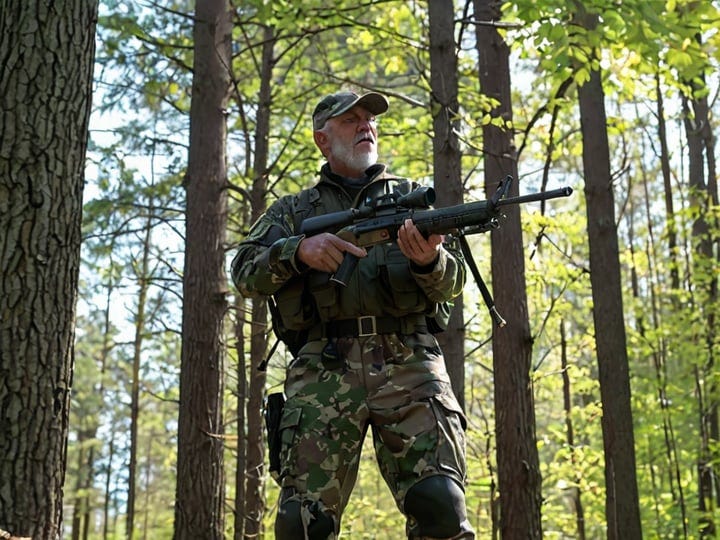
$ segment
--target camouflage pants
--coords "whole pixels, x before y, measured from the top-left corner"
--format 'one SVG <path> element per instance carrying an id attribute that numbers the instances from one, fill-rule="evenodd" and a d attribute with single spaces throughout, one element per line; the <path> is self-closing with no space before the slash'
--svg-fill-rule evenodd
<path id="1" fill-rule="evenodd" d="M 437 342 L 431 334 L 399 335 L 380 335 L 358 338 L 338 338 L 335 343 L 337 355 L 323 355 L 327 340 L 309 341 L 289 367 L 285 384 L 286 401 L 281 423 L 281 455 L 280 478 L 285 499 L 293 498 L 302 504 L 305 531 L 313 517 L 308 508 L 331 515 L 335 524 L 335 534 L 339 534 L 340 520 L 357 477 L 360 455 L 367 429 L 371 427 L 378 466 L 402 512 L 406 492 L 421 479 L 438 474 L 451 477 L 462 486 L 465 478 L 465 418 L 454 395 Z"/>

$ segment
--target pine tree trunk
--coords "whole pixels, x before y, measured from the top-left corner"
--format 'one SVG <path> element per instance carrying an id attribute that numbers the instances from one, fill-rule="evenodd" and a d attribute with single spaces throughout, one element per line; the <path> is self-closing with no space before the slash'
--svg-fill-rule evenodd
<path id="1" fill-rule="evenodd" d="M 244 320 L 246 300 L 241 296 L 236 294 L 235 305 L 236 320 L 233 331 L 236 342 L 237 366 L 237 387 L 236 391 L 237 405 L 237 416 L 236 423 L 238 436 L 236 462 L 234 520 L 234 540 L 242 540 L 244 536 L 245 524 L 246 478 L 247 459 L 246 416 L 246 405 L 248 390 L 248 367 L 245 355 L 245 324 Z"/>
<path id="2" fill-rule="evenodd" d="M 134 537 L 135 521 L 135 505 L 137 493 L 137 467 L 139 447 L 138 436 L 139 427 L 140 395 L 140 371 L 143 346 L 143 337 L 146 332 L 146 311 L 149 283 L 149 261 L 152 238 L 152 200 L 148 206 L 150 210 L 144 226 L 143 234 L 142 257 L 135 277 L 138 284 L 138 289 L 135 318 L 134 322 L 135 332 L 133 344 L 132 373 L 130 404 L 130 440 L 127 493 L 126 538 L 130 540 Z"/>
<path id="3" fill-rule="evenodd" d="M 457 53 L 455 41 L 453 3 L 442 0 L 429 0 L 429 29 L 431 72 L 431 108 L 433 120 L 433 160 L 434 184 L 437 195 L 436 208 L 463 203 L 463 186 L 461 174 L 461 153 L 458 140 L 459 124 Z M 464 407 L 465 356 L 464 351 L 465 340 L 463 308 L 463 299 L 462 295 L 454 300 L 451 317 L 447 330 L 437 335 L 438 341 L 443 353 L 453 389 L 460 404 Z"/>
<path id="4" fill-rule="evenodd" d="M 500 530 L 502 539 L 538 539 L 542 537 L 541 516 L 541 480 L 536 442 L 534 400 L 531 376 L 532 340 L 528 318 L 523 241 L 519 206 L 509 206 L 501 228 L 491 233 L 492 253 L 492 282 L 496 304 L 508 326 L 493 328 L 493 354 L 498 474 L 500 498 Z M 481 22 L 501 20 L 500 2 L 495 0 L 474 0 L 476 19 L 482 23 L 475 26 L 479 59 L 478 67 L 482 93 L 500 102 L 492 115 L 512 123 L 511 86 L 509 64 L 509 49 L 494 26 Z M 488 125 L 483 127 L 483 146 L 487 196 L 492 197 L 499 180 L 510 174 L 514 179 L 509 195 L 519 194 L 516 154 L 511 127 L 504 128 Z"/>
<path id="5" fill-rule="evenodd" d="M 664 334 L 653 339 L 652 334 L 661 327 L 662 310 L 658 292 L 662 290 L 659 284 L 662 280 L 653 269 L 651 279 L 654 284 L 650 288 L 651 323 L 654 331 L 647 335 L 639 316 L 638 329 L 640 334 L 645 339 L 658 341 L 653 348 L 652 357 L 655 374 L 659 406 L 662 411 L 663 431 L 665 446 L 666 468 L 671 497 L 679 509 L 681 518 L 676 527 L 678 537 L 688 538 L 688 524 L 681 466 L 678 456 L 678 442 L 675 436 L 672 420 L 673 410 L 668 390 L 668 373 L 667 362 L 668 348 Z M 653 210 L 648 177 L 643 173 L 644 202 L 645 220 L 647 224 L 650 241 L 646 245 L 645 256 L 654 269 L 660 267 L 655 258 L 653 224 Z M 677 271 L 677 257 L 670 253 L 671 267 L 670 271 L 672 287 L 676 290 L 680 283 Z M 637 279 L 633 279 L 633 297 L 642 303 L 640 287 Z M 672 202 L 666 209 L 669 223 L 673 220 Z M 661 150 L 661 160 L 664 161 L 668 156 L 663 156 L 667 149 L 667 142 L 661 144 L 661 149 L 664 145 L 665 150 Z M 667 234 L 675 236 L 674 225 L 668 227 Z M 665 194 L 667 203 L 669 179 L 665 186 Z M 655 488 L 656 508 L 660 502 Z M 655 482 L 654 470 L 651 466 L 653 487 Z M 633 277 L 637 273 L 633 262 Z M 646 305 L 640 310 L 647 311 Z M 661 133 L 664 137 L 664 128 Z M 672 245 L 676 245 L 674 239 Z"/>
<path id="6" fill-rule="evenodd" d="M 228 70 L 231 58 L 232 12 L 227 0 L 210 0 L 197 3 L 195 15 L 193 81 L 190 121 L 190 143 L 188 167 L 185 182 L 187 200 L 185 264 L 183 282 L 183 307 L 177 478 L 175 518 L 175 539 L 224 539 L 224 504 L 223 417 L 222 413 L 224 368 L 223 323 L 226 310 L 227 280 L 225 270 L 225 239 L 227 215 L 226 108 L 230 82 Z"/>
<path id="7" fill-rule="evenodd" d="M 602 423 L 605 465 L 607 539 L 612 540 L 634 540 L 642 538 L 637 485 L 633 425 L 630 395 L 630 383 L 624 318 L 613 187 L 610 172 L 610 158 L 603 90 L 600 71 L 592 70 L 588 81 L 578 88 L 583 146 L 583 162 L 590 257 L 590 272 L 593 302 L 593 313 L 599 372 L 600 391 L 603 410 Z M 593 29 L 597 22 L 584 14 L 580 5 L 576 3 L 579 9 L 578 20 L 585 28 Z"/>
<path id="8" fill-rule="evenodd" d="M 41 540 L 58 538 L 62 535 L 63 493 L 73 361 L 74 323 L 80 255 L 82 199 L 91 96 L 97 0 L 59 0 L 55 2 L 23 1 L 0 4 L 0 48 L 3 58 L 0 68 L 0 98 L 3 104 L 0 116 L 0 314 L 0 500 L 0 529 L 13 535 Z"/>
<path id="9" fill-rule="evenodd" d="M 245 538 L 254 538 L 262 534 L 262 519 L 265 511 L 264 478 L 265 435 L 262 411 L 265 394 L 266 373 L 257 368 L 267 355 L 268 347 L 268 314 L 266 301 L 262 299 L 252 300 L 252 323 L 250 333 L 250 365 L 249 386 L 247 408 L 247 450 L 245 502 Z M 267 207 L 268 181 L 267 169 L 269 160 L 270 110 L 272 95 L 271 86 L 274 62 L 275 33 L 271 26 L 264 26 L 263 33 L 262 61 L 260 67 L 260 88 L 258 98 L 259 107 L 256 115 L 255 150 L 253 165 L 253 183 L 251 193 L 251 221 L 254 222 Z"/>

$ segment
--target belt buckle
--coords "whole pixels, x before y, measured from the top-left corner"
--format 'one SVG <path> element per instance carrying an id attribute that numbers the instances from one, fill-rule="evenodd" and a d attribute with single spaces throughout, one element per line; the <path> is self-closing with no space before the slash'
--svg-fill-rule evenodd
<path id="1" fill-rule="evenodd" d="M 375 316 L 363 316 L 357 318 L 358 328 L 358 337 L 366 337 L 378 334 L 377 333 L 377 325 Z"/>

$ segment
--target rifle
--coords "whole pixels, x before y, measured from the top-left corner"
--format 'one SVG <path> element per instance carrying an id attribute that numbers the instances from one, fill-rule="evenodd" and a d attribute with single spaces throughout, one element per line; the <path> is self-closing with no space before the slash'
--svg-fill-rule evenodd
<path id="1" fill-rule="evenodd" d="M 431 234 L 452 234 L 458 238 L 464 256 L 470 267 L 493 319 L 498 326 L 504 326 L 505 322 L 496 310 L 491 295 L 478 271 L 465 237 L 467 235 L 485 232 L 499 228 L 502 215 L 500 211 L 503 207 L 570 196 L 573 191 L 569 186 L 549 191 L 514 197 L 505 197 L 514 178 L 508 176 L 499 183 L 498 188 L 490 199 L 435 209 L 430 208 L 436 197 L 432 187 L 421 187 L 406 194 L 388 193 L 366 202 L 359 207 L 309 218 L 302 222 L 300 233 L 310 236 L 324 232 L 332 232 L 342 239 L 364 248 L 396 240 L 398 231 L 406 219 L 411 218 L 420 232 L 427 237 Z M 340 266 L 330 280 L 345 287 L 357 264 L 359 258 L 347 252 Z"/>

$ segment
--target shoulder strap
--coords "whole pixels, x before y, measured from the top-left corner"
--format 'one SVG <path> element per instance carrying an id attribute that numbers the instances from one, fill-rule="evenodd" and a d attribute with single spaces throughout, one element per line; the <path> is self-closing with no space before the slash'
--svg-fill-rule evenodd
<path id="1" fill-rule="evenodd" d="M 305 189 L 298 193 L 294 199 L 294 211 L 293 220 L 294 230 L 298 231 L 303 220 L 310 216 L 313 212 L 313 208 L 319 204 L 320 200 L 320 193 L 317 184 L 311 188 Z"/>
<path id="2" fill-rule="evenodd" d="M 464 235 L 460 233 L 457 237 L 465 260 L 474 277 L 492 318 L 499 328 L 506 325 L 506 322 L 498 312 L 496 308 L 491 294 L 480 273 L 472 254 L 471 250 Z"/>
<path id="3" fill-rule="evenodd" d="M 257 368 L 261 371 L 266 371 L 268 365 L 270 360 L 275 353 L 281 341 L 289 348 L 292 354 L 297 355 L 298 345 L 304 342 L 306 335 L 301 331 L 293 331 L 285 329 L 282 325 L 280 314 L 273 294 L 267 297 L 267 302 L 271 318 L 273 332 L 276 340 L 265 358 Z M 312 214 L 313 208 L 320 199 L 319 191 L 316 186 L 300 191 L 293 199 L 293 223 L 294 231 L 298 231 L 303 220 Z"/>

